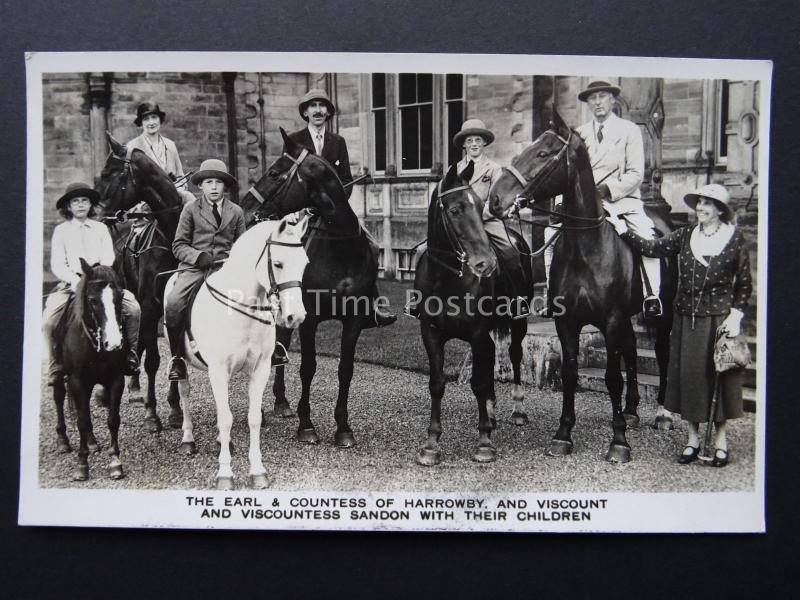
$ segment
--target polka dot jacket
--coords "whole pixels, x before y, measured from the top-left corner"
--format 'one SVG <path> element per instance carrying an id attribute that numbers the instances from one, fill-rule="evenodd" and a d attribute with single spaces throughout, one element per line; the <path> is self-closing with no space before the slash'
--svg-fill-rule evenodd
<path id="1" fill-rule="evenodd" d="M 690 240 L 693 227 L 683 227 L 664 237 L 647 240 L 629 230 L 620 236 L 644 256 L 657 257 L 676 256 L 678 261 L 679 275 L 679 285 L 676 300 L 676 311 L 683 315 L 691 315 L 694 306 L 696 316 L 727 315 L 732 307 L 743 312 L 753 289 L 748 253 L 743 235 L 736 229 L 731 238 L 720 254 L 710 257 L 707 268 L 695 258 L 690 247 Z"/>

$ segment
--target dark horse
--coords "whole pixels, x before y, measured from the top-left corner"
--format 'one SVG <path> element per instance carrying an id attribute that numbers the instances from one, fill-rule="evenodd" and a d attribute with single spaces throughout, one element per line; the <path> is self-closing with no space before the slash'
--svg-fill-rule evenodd
<path id="1" fill-rule="evenodd" d="M 124 385 L 123 371 L 125 359 L 125 351 L 121 325 L 122 290 L 112 268 L 99 265 L 92 267 L 81 258 L 83 275 L 56 329 L 55 336 L 55 350 L 66 374 L 70 395 L 75 404 L 80 441 L 78 453 L 78 465 L 72 478 L 82 482 L 89 478 L 88 456 L 90 449 L 99 450 L 92 429 L 90 409 L 91 394 L 95 385 L 100 384 L 107 390 L 108 407 L 108 424 L 111 442 L 108 474 L 111 479 L 123 478 L 123 470 L 119 458 L 118 433 L 120 422 L 120 402 Z M 66 433 L 64 414 L 64 402 L 66 391 L 63 378 L 59 378 L 54 387 L 53 394 L 57 412 L 57 430 L 59 452 L 69 452 L 71 448 Z"/>
<path id="2" fill-rule="evenodd" d="M 479 439 L 473 459 L 479 462 L 495 461 L 496 450 L 490 436 L 494 426 L 495 391 L 494 386 L 495 348 L 489 332 L 499 328 L 511 331 L 510 356 L 513 370 L 515 404 L 512 418 L 516 424 L 526 424 L 527 418 L 522 409 L 523 392 L 520 383 L 521 344 L 527 332 L 527 319 L 512 320 L 510 300 L 516 301 L 516 295 L 500 295 L 497 261 L 482 223 L 482 204 L 468 185 L 474 169 L 471 163 L 459 177 L 453 165 L 432 195 L 428 215 L 428 246 L 417 267 L 415 282 L 420 310 L 421 334 L 429 359 L 430 375 L 431 414 L 427 440 L 417 455 L 417 463 L 428 466 L 436 465 L 442 460 L 438 442 L 442 432 L 440 415 L 445 386 L 444 373 L 444 345 L 453 337 L 470 343 L 473 358 L 471 387 L 478 403 Z M 528 279 L 525 289 L 533 289 L 529 262 L 524 260 L 527 267 L 524 271 Z M 525 246 L 520 249 L 527 254 L 528 249 L 522 240 L 516 240 Z"/>
<path id="3" fill-rule="evenodd" d="M 613 437 L 606 459 L 612 462 L 630 461 L 630 448 L 625 435 L 627 420 L 632 425 L 639 424 L 636 338 L 630 318 L 641 311 L 642 295 L 639 259 L 606 221 L 602 205 L 595 192 L 595 184 L 588 154 L 581 138 L 555 113 L 551 126 L 506 169 L 491 191 L 490 208 L 494 216 L 505 217 L 514 206 L 531 199 L 536 203 L 560 194 L 564 195 L 561 234 L 555 245 L 550 275 L 549 300 L 559 299 L 562 306 L 556 312 L 555 323 L 562 349 L 563 404 L 559 427 L 549 449 L 550 455 L 565 455 L 572 451 L 571 431 L 575 423 L 574 399 L 578 373 L 577 363 L 580 330 L 587 324 L 595 325 L 604 334 L 607 351 L 605 380 L 611 399 L 613 414 Z M 655 348 L 660 374 L 659 404 L 663 404 L 666 370 L 669 352 L 669 334 L 672 324 L 672 304 L 676 291 L 676 265 L 662 263 L 661 299 L 665 314 L 652 324 L 657 336 Z M 624 412 L 620 403 L 624 383 L 620 368 L 620 358 L 624 358 L 627 380 Z M 662 220 L 654 218 L 657 228 L 663 231 L 672 229 Z M 550 212 L 533 205 L 534 211 Z"/>
<path id="4" fill-rule="evenodd" d="M 134 293 L 141 307 L 140 335 L 137 351 L 140 357 L 144 354 L 144 365 L 148 378 L 144 425 L 148 431 L 155 433 L 163 428 L 157 412 L 155 380 L 160 361 L 157 339 L 158 323 L 163 311 L 161 300 L 167 277 L 159 277 L 158 273 L 175 269 L 178 265 L 171 249 L 183 203 L 170 177 L 141 151 L 135 148 L 131 152 L 109 135 L 109 143 L 112 149 L 96 188 L 101 198 L 100 207 L 103 215 L 108 217 L 130 209 L 140 202 L 145 202 L 152 210 L 150 222 L 135 237 L 129 234 L 125 238 L 116 233 L 115 247 L 119 248 L 117 267 L 124 285 Z M 170 406 L 169 425 L 180 429 L 183 420 L 176 383 L 171 381 L 167 398 Z M 131 391 L 139 391 L 138 376 L 131 379 Z"/>
<path id="5" fill-rule="evenodd" d="M 342 322 L 341 349 L 338 368 L 339 390 L 334 414 L 337 425 L 334 442 L 339 446 L 352 447 L 356 442 L 349 424 L 347 407 L 356 345 L 361 331 L 372 317 L 372 292 L 377 278 L 377 260 L 361 230 L 358 218 L 350 206 L 343 186 L 336 172 L 327 161 L 296 144 L 281 130 L 286 152 L 241 200 L 247 220 L 281 217 L 307 207 L 317 210 L 318 218 L 310 225 L 306 240 L 306 252 L 310 261 L 303 278 L 303 300 L 308 315 L 300 327 L 301 357 L 300 373 L 302 384 L 301 397 L 296 411 L 299 418 L 298 441 L 314 444 L 320 441 L 310 417 L 310 387 L 317 367 L 315 343 L 316 329 L 321 322 L 334 319 Z M 283 416 L 294 416 L 285 395 L 284 368 L 278 367 L 274 381 L 275 413 Z M 288 348 L 293 330 L 278 328 L 278 340 Z"/>

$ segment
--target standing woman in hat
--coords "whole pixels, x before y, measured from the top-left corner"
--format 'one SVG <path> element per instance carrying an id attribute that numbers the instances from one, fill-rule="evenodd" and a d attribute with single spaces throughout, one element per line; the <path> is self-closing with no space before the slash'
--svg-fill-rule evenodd
<path id="1" fill-rule="evenodd" d="M 238 205 L 225 198 L 225 190 L 235 189 L 238 181 L 229 173 L 224 161 L 209 158 L 201 164 L 200 169 L 190 177 L 192 182 L 200 188 L 202 195 L 199 200 L 186 204 L 182 210 L 172 247 L 173 253 L 180 263 L 180 271 L 177 280 L 168 297 L 165 315 L 165 320 L 172 357 L 170 363 L 168 379 L 172 381 L 185 380 L 187 375 L 184 357 L 184 339 L 186 310 L 196 288 L 202 283 L 208 269 L 220 266 L 221 261 L 227 257 L 233 244 L 246 231 L 243 211 Z"/>
<path id="2" fill-rule="evenodd" d="M 56 201 L 56 207 L 65 220 L 54 228 L 51 245 L 51 271 L 59 281 L 54 291 L 48 295 L 43 314 L 43 328 L 49 355 L 48 384 L 52 386 L 63 373 L 60 365 L 56 362 L 53 350 L 54 332 L 69 300 L 72 296 L 82 275 L 81 258 L 91 265 L 99 264 L 111 267 L 115 259 L 111 236 L 105 225 L 91 218 L 94 214 L 94 206 L 100 202 L 99 194 L 83 182 L 68 185 L 64 194 Z M 140 308 L 133 294 L 127 289 L 123 291 L 122 308 L 124 331 L 128 347 L 125 375 L 132 375 L 138 372 L 139 362 L 136 352 L 139 330 Z"/>
<path id="3" fill-rule="evenodd" d="M 166 118 L 165 113 L 160 109 L 158 104 L 147 102 L 139 104 L 137 111 L 137 118 L 133 121 L 135 125 L 142 128 L 142 133 L 127 143 L 127 147 L 129 151 L 133 148 L 141 150 L 175 181 L 180 180 L 176 187 L 185 204 L 195 199 L 194 195 L 188 190 L 187 183 L 183 180 L 184 172 L 177 148 L 173 141 L 161 135 L 160 130 L 162 125 Z"/>
<path id="4" fill-rule="evenodd" d="M 742 316 L 752 291 L 752 282 L 748 253 L 743 235 L 732 224 L 733 213 L 728 192 L 721 184 L 708 184 L 683 197 L 686 204 L 696 212 L 697 225 L 678 229 L 666 237 L 647 240 L 633 232 L 624 221 L 612 215 L 608 218 L 623 238 L 644 255 L 655 257 L 677 256 L 679 265 L 679 285 L 675 306 L 676 318 L 670 338 L 670 349 L 665 408 L 681 414 L 688 423 L 688 441 L 677 462 L 687 464 L 697 459 L 700 445 L 699 423 L 708 421 L 716 374 L 713 362 L 713 355 L 718 329 L 732 338 L 740 334 Z M 721 468 L 728 463 L 729 454 L 726 436 L 727 420 L 742 417 L 742 370 L 736 369 L 719 374 L 720 398 L 713 418 L 715 425 L 715 453 L 712 465 Z"/>

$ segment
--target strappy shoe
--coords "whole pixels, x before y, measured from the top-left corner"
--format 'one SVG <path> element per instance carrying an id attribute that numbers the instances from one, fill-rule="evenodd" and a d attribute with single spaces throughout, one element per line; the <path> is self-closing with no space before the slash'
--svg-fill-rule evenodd
<path id="1" fill-rule="evenodd" d="M 683 450 L 683 452 L 678 459 L 678 463 L 684 465 L 689 464 L 697 460 L 700 448 L 698 447 L 694 447 L 690 445 L 686 445 Z M 691 451 L 687 455 L 687 450 Z"/>
<path id="2" fill-rule="evenodd" d="M 716 449 L 715 452 L 714 457 L 711 463 L 711 466 L 716 467 L 724 467 L 728 464 L 729 460 L 729 454 L 728 450 Z"/>

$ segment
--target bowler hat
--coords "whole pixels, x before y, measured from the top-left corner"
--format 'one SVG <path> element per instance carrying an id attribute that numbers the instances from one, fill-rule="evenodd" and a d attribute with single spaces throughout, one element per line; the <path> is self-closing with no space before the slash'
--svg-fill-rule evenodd
<path id="1" fill-rule="evenodd" d="M 696 206 L 701 197 L 707 198 L 713 201 L 721 213 L 720 219 L 725 222 L 729 222 L 733 215 L 733 210 L 731 206 L 731 198 L 729 193 L 724 186 L 717 184 L 706 184 L 696 189 L 695 191 L 684 196 L 684 201 L 691 209 L 696 210 Z"/>
<path id="2" fill-rule="evenodd" d="M 585 89 L 578 94 L 578 99 L 581 101 L 586 102 L 589 96 L 594 93 L 602 91 L 610 92 L 612 94 L 616 97 L 620 94 L 621 88 L 604 81 L 594 81 L 589 84 L 586 89 Z"/>
<path id="3" fill-rule="evenodd" d="M 88 197 L 92 205 L 97 205 L 100 201 L 100 196 L 92 187 L 84 183 L 76 182 L 68 185 L 64 194 L 56 201 L 56 209 L 62 209 L 70 201 L 74 198 L 79 197 Z"/>
<path id="4" fill-rule="evenodd" d="M 327 93 L 323 90 L 314 88 L 308 91 L 301 99 L 298 108 L 301 116 L 306 122 L 308 119 L 304 114 L 307 107 L 313 100 L 318 100 L 322 101 L 327 105 L 329 118 L 335 114 L 336 110 Z"/>
<path id="5" fill-rule="evenodd" d="M 216 159 L 207 159 L 201 163 L 199 170 L 192 174 L 191 178 L 191 182 L 199 186 L 203 180 L 210 178 L 214 178 L 222 180 L 227 187 L 233 187 L 238 185 L 237 181 L 228 171 L 227 167 L 223 161 Z"/>
<path id="6" fill-rule="evenodd" d="M 462 124 L 462 129 L 453 137 L 453 143 L 456 148 L 460 148 L 463 147 L 464 141 L 468 136 L 479 136 L 483 138 L 486 145 L 491 144 L 495 138 L 494 133 L 487 129 L 483 121 L 479 119 L 469 119 Z"/>
<path id="7" fill-rule="evenodd" d="M 163 123 L 166 117 L 165 113 L 161 111 L 158 104 L 148 102 L 144 102 L 139 105 L 137 109 L 137 116 L 134 122 L 136 126 L 142 126 L 142 119 L 146 116 L 152 114 L 158 115 L 161 122 Z"/>

